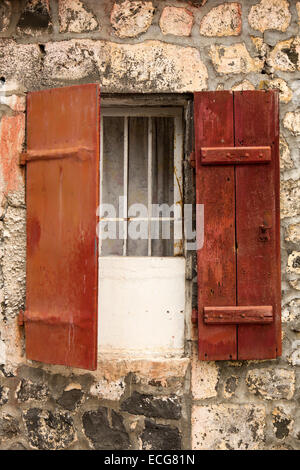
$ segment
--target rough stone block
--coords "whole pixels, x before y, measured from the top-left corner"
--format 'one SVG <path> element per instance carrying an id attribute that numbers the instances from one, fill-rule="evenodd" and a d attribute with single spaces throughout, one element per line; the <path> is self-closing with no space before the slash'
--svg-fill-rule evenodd
<path id="1" fill-rule="evenodd" d="M 255 405 L 231 404 L 223 404 L 215 405 L 199 406 L 194 405 L 192 412 L 192 449 L 197 450 L 253 450 L 261 448 L 264 438 L 265 416 L 265 411 L 264 407 Z"/>
<path id="2" fill-rule="evenodd" d="M 191 381 L 192 395 L 195 400 L 211 398 L 217 396 L 217 388 L 219 377 L 219 369 L 215 362 L 198 361 L 198 355 L 197 342 L 193 348 L 192 368 L 191 377 Z"/>
<path id="3" fill-rule="evenodd" d="M 238 91 L 251 90 L 255 90 L 255 88 L 253 84 L 248 80 L 243 80 L 243 81 L 236 84 L 230 88 L 234 91 Z"/>
<path id="4" fill-rule="evenodd" d="M 12 15 L 12 6 L 11 2 L 7 0 L 3 0 L 0 5 L 0 32 L 2 33 L 6 31 L 7 31 L 8 27 L 9 27 Z"/>
<path id="5" fill-rule="evenodd" d="M 84 395 L 83 391 L 77 388 L 73 388 L 73 389 L 64 390 L 63 394 L 57 399 L 57 402 L 61 407 L 70 411 L 74 411 L 81 403 L 83 399 Z"/>
<path id="6" fill-rule="evenodd" d="M 75 432 L 72 419 L 68 413 L 57 411 L 54 412 L 38 408 L 32 408 L 24 412 L 23 416 L 26 428 L 26 433 L 31 446 L 40 450 L 55 450 L 67 448 L 75 439 Z"/>
<path id="7" fill-rule="evenodd" d="M 102 41 L 80 40 L 46 43 L 43 75 L 49 85 L 63 83 L 67 80 L 76 80 L 99 75 L 101 84 L 105 91 L 116 92 L 162 92 L 173 91 L 180 92 L 202 90 L 206 88 L 208 74 L 205 66 L 200 57 L 199 51 L 195 48 L 178 46 L 157 41 L 147 41 L 137 44 L 120 44 Z M 184 54 L 185 60 L 181 61 Z"/>
<path id="8" fill-rule="evenodd" d="M 239 377 L 237 376 L 231 376 L 227 378 L 224 385 L 224 394 L 225 398 L 229 398 L 235 395 L 238 385 L 239 381 Z"/>
<path id="9" fill-rule="evenodd" d="M 110 412 L 107 408 L 101 407 L 96 411 L 88 411 L 83 414 L 83 425 L 85 434 L 91 442 L 94 448 L 98 450 L 124 450 L 130 448 L 130 441 L 123 422 L 123 417 L 112 410 L 111 411 L 111 415 L 109 415 Z"/>
<path id="10" fill-rule="evenodd" d="M 200 34 L 206 36 L 236 36 L 241 34 L 242 24 L 241 11 L 242 13 L 241 4 L 236 2 L 230 3 L 224 3 L 218 6 L 211 9 L 208 14 L 203 17 L 200 23 Z"/>
<path id="11" fill-rule="evenodd" d="M 11 89 L 16 92 L 23 87 L 30 90 L 41 87 L 41 76 L 42 52 L 37 44 L 21 44 L 9 39 L 1 39 L 0 46 L 0 64 L 1 76 L 5 80 L 4 87 L 0 88 Z"/>
<path id="12" fill-rule="evenodd" d="M 99 398 L 110 400 L 119 400 L 123 394 L 125 389 L 125 383 L 123 377 L 114 381 L 109 381 L 105 379 L 101 379 L 96 383 L 92 385 L 90 391 L 91 395 L 96 396 Z"/>
<path id="13" fill-rule="evenodd" d="M 219 74 L 237 74 L 255 72 L 261 72 L 263 65 L 263 61 L 259 59 L 251 57 L 244 43 L 239 43 L 227 46 L 223 45 L 212 45 L 209 54 L 213 64 L 216 70 Z"/>
<path id="14" fill-rule="evenodd" d="M 259 85 L 259 89 L 263 89 L 268 90 L 276 89 L 279 90 L 279 98 L 281 102 L 286 103 L 290 102 L 292 98 L 293 94 L 291 89 L 288 86 L 285 80 L 278 78 L 277 79 L 269 80 L 265 80 L 261 81 Z"/>
<path id="15" fill-rule="evenodd" d="M 52 31 L 52 25 L 50 13 L 49 0 L 28 0 L 25 5 L 25 7 L 17 24 L 17 32 L 22 35 L 36 36 L 44 33 L 48 33 Z"/>
<path id="16" fill-rule="evenodd" d="M 288 258 L 287 269 L 286 268 L 287 273 L 291 273 L 300 274 L 300 252 L 298 251 L 293 251 L 289 256 Z"/>
<path id="17" fill-rule="evenodd" d="M 141 436 L 142 444 L 142 448 L 145 450 L 181 450 L 181 437 L 180 433 L 178 429 L 174 427 L 166 425 L 158 424 L 147 419 L 145 421 L 145 428 Z"/>
<path id="18" fill-rule="evenodd" d="M 291 15 L 289 9 L 289 2 L 286 0 L 261 0 L 261 2 L 251 7 L 248 19 L 250 26 L 254 29 L 263 32 L 269 29 L 273 30 L 286 31 L 290 23 Z"/>
<path id="19" fill-rule="evenodd" d="M 300 135 L 300 109 L 298 109 L 294 112 L 287 112 L 285 116 L 283 121 L 284 127 L 288 129 L 293 135 L 298 136 Z"/>
<path id="20" fill-rule="evenodd" d="M 276 438 L 281 440 L 284 439 L 289 436 L 291 429 L 292 429 L 294 420 L 292 418 L 289 413 L 286 412 L 281 406 L 275 408 L 272 412 L 272 422 L 274 431 Z"/>
<path id="21" fill-rule="evenodd" d="M 33 383 L 29 380 L 22 379 L 17 388 L 16 392 L 16 396 L 19 402 L 28 402 L 36 400 L 41 401 L 45 401 L 49 395 L 49 390 L 46 384 Z"/>
<path id="22" fill-rule="evenodd" d="M 180 399 L 174 395 L 163 397 L 157 397 L 150 395 L 145 394 L 141 394 L 137 392 L 132 392 L 134 393 L 121 404 L 121 410 L 126 411 L 132 414 L 143 415 L 149 417 L 171 419 L 180 419 L 181 415 L 181 408 Z"/>
<path id="23" fill-rule="evenodd" d="M 8 439 L 10 439 L 16 437 L 20 432 L 19 424 L 17 420 L 12 416 L 8 414 L 1 417 L 0 418 L 0 443 Z"/>
<path id="24" fill-rule="evenodd" d="M 152 1 L 134 0 L 133 1 L 127 0 L 123 0 L 121 1 L 115 2 L 111 13 L 111 24 L 115 34 L 120 38 L 135 37 L 147 31 L 151 24 L 153 19 L 154 9 Z"/>
<path id="25" fill-rule="evenodd" d="M 295 37 L 277 43 L 273 49 L 270 53 L 268 59 L 268 64 L 275 70 L 287 72 L 292 72 L 300 70 L 300 56 L 299 58 L 300 50 L 300 37 Z"/>
<path id="26" fill-rule="evenodd" d="M 291 159 L 291 155 L 289 147 L 287 142 L 283 135 L 281 133 L 279 142 L 280 144 L 280 169 L 283 170 L 287 170 L 293 168 L 294 166 L 293 160 Z"/>
<path id="27" fill-rule="evenodd" d="M 300 180 L 289 179 L 281 182 L 281 194 L 280 192 L 281 200 L 281 218 L 289 217 L 293 217 L 299 215 L 300 213 L 299 201 L 300 195 Z"/>
<path id="28" fill-rule="evenodd" d="M 92 31 L 99 29 L 99 25 L 97 19 L 93 13 L 82 1 L 78 0 L 59 0 L 58 9 L 60 28 L 60 32 L 71 32 L 78 33 Z"/>
<path id="29" fill-rule="evenodd" d="M 289 400 L 293 397 L 295 389 L 295 375 L 294 371 L 279 368 L 275 369 L 268 369 L 264 368 L 262 369 L 254 369 L 248 372 L 246 379 L 246 383 L 250 392 L 255 395 L 267 400 L 284 399 Z"/>
<path id="30" fill-rule="evenodd" d="M 285 240 L 289 242 L 296 243 L 300 243 L 300 222 L 298 223 L 289 225 L 286 230 Z"/>
<path id="31" fill-rule="evenodd" d="M 170 34 L 178 36 L 190 36 L 194 20 L 194 17 L 192 12 L 185 8 L 167 6 L 163 10 L 159 23 L 161 30 L 164 35 Z"/>
<path id="32" fill-rule="evenodd" d="M 300 320 L 300 299 L 294 298 L 296 299 L 293 299 L 284 306 L 282 312 L 282 320 L 285 324 L 286 323 L 292 322 Z"/>

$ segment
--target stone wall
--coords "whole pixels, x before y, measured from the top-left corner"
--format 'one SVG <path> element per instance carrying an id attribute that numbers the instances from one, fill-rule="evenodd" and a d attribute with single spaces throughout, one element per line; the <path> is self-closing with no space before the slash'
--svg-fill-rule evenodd
<path id="1" fill-rule="evenodd" d="M 16 1 L 2 0 L 0 4 L 0 243 L 0 289 L 1 305 L 0 328 L 0 448 L 22 449 L 101 448 L 190 449 L 300 449 L 299 394 L 300 334 L 300 172 L 299 151 L 300 129 L 300 2 L 283 0 L 247 0 L 236 2 L 208 0 L 175 1 L 43 0 Z M 219 362 L 198 362 L 196 354 L 196 329 L 187 324 L 186 357 L 174 359 L 163 358 L 154 360 L 102 357 L 96 373 L 42 365 L 25 360 L 23 330 L 17 326 L 17 314 L 24 305 L 25 291 L 25 224 L 24 175 L 18 164 L 18 156 L 25 144 L 25 95 L 28 90 L 98 81 L 104 93 L 184 93 L 207 89 L 213 90 L 230 89 L 238 90 L 279 88 L 281 107 L 281 171 L 283 355 L 275 361 Z M 186 195 L 191 185 L 191 172 L 186 164 Z"/>

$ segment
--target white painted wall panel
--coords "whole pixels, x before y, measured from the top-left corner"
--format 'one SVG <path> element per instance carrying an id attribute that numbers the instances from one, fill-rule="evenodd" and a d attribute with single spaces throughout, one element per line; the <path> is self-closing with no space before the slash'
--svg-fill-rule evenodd
<path id="1" fill-rule="evenodd" d="M 168 357 L 182 355 L 184 346 L 185 270 L 185 259 L 181 257 L 168 258 L 144 257 L 99 257 L 99 308 L 98 329 L 99 353 L 107 353 L 123 355 L 133 355 L 137 357 L 162 356 Z"/>

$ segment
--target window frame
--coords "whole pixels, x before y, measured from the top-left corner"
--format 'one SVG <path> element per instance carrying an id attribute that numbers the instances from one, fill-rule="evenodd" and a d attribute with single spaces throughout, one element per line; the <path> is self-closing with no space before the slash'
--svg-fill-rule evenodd
<path id="1" fill-rule="evenodd" d="M 183 172 L 184 150 L 184 107 L 183 103 L 171 105 L 153 104 L 148 103 L 119 105 L 115 103 L 101 105 L 100 137 L 100 206 L 102 202 L 103 172 L 103 118 L 107 116 L 124 117 L 124 135 L 123 158 L 123 173 L 125 204 L 123 217 L 117 217 L 113 219 L 108 217 L 99 217 L 99 223 L 113 221 L 119 222 L 123 221 L 124 225 L 124 229 L 123 248 L 122 255 L 115 255 L 122 257 L 127 256 L 127 245 L 128 223 L 131 220 L 145 220 L 145 218 L 137 217 L 128 218 L 128 158 L 129 154 L 128 149 L 128 117 L 143 117 L 148 118 L 148 158 L 147 179 L 148 201 L 148 241 L 147 256 L 152 258 L 151 221 L 159 220 L 168 221 L 174 221 L 174 252 L 172 257 L 179 256 L 183 256 L 184 252 L 183 207 Z M 180 218 L 172 217 L 149 217 L 152 199 L 152 117 L 174 117 L 174 200 L 173 205 L 180 205 Z M 102 238 L 100 235 L 99 240 L 99 257 L 106 256 L 101 254 L 102 248 Z"/>

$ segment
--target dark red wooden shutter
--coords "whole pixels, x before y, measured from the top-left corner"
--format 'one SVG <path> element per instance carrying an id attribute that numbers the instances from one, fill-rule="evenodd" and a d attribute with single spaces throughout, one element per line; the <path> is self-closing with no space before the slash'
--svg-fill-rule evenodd
<path id="1" fill-rule="evenodd" d="M 27 168 L 26 176 L 27 230 L 27 281 L 25 321 L 26 349 L 27 358 L 53 364 L 60 364 L 94 370 L 97 363 L 97 264 L 98 255 L 96 232 L 96 212 L 98 204 L 99 184 L 99 89 L 97 85 L 91 84 L 33 92 L 28 95 L 27 106 L 27 152 L 24 156 Z"/>
<path id="2" fill-rule="evenodd" d="M 204 246 L 197 251 L 198 269 L 198 306 L 199 358 L 203 360 L 240 359 L 273 359 L 281 354 L 281 328 L 280 305 L 281 296 L 280 277 L 279 160 L 278 92 L 274 91 L 253 91 L 239 92 L 221 91 L 217 92 L 200 92 L 195 94 L 196 195 L 196 203 L 204 205 Z"/>

